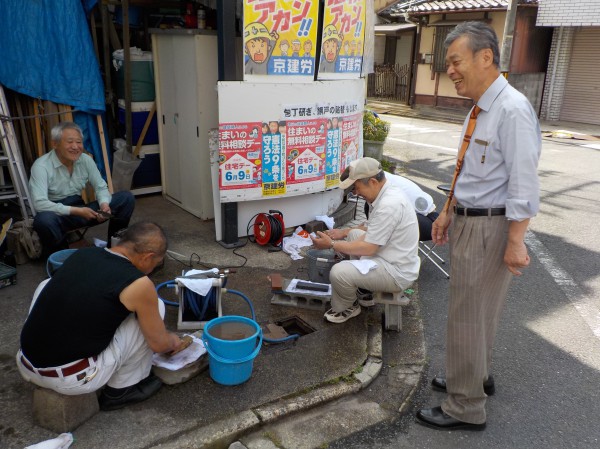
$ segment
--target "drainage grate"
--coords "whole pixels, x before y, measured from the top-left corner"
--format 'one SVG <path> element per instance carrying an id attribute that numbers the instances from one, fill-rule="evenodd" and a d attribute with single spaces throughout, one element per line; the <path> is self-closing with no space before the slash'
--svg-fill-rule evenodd
<path id="1" fill-rule="evenodd" d="M 317 331 L 303 320 L 297 316 L 290 316 L 292 317 L 285 318 L 275 322 L 275 323 L 283 328 L 289 335 L 296 334 L 303 336 L 311 333 Z"/>

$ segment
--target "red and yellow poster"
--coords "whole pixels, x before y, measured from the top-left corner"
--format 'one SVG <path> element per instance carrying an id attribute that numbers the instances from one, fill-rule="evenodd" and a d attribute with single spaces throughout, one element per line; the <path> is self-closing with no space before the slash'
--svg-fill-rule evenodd
<path id="1" fill-rule="evenodd" d="M 319 1 L 315 0 L 244 0 L 244 29 L 243 34 L 244 56 L 244 80 L 258 80 L 254 75 L 262 76 L 269 75 L 264 78 L 270 81 L 277 76 L 287 77 L 288 82 L 293 77 L 301 77 L 314 78 Z"/>
<path id="2" fill-rule="evenodd" d="M 356 114 L 354 115 L 346 116 L 341 124 L 342 136 L 342 142 L 341 161 L 340 172 L 343 172 L 350 163 L 358 158 L 360 133 L 362 118 L 362 114 Z"/>
<path id="3" fill-rule="evenodd" d="M 322 38 L 319 60 L 319 66 L 318 79 L 347 79 L 360 77 L 362 65 L 365 32 L 366 8 L 366 0 L 326 0 L 325 5 Z"/>
<path id="4" fill-rule="evenodd" d="M 318 181 L 321 188 L 325 172 L 326 119 L 313 119 L 311 120 L 296 120 L 287 122 L 287 180 L 289 191 L 298 191 L 300 187 L 305 191 L 303 184 L 314 181 Z"/>
<path id="5" fill-rule="evenodd" d="M 260 188 L 262 184 L 262 141 L 261 122 L 254 123 L 230 123 L 220 124 L 219 129 L 219 188 L 223 190 Z"/>

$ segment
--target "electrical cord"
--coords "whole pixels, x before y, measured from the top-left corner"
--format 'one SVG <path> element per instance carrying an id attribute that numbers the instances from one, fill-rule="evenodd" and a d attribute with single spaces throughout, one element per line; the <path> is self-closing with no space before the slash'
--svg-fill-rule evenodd
<path id="1" fill-rule="evenodd" d="M 216 268 L 220 270 L 241 268 L 245 266 L 248 260 L 245 256 L 236 252 L 238 250 L 242 248 L 247 245 L 247 239 L 244 244 L 234 249 L 232 253 L 244 260 L 242 264 L 231 266 L 225 266 L 205 263 L 201 261 L 201 257 L 195 252 L 190 255 L 189 262 L 187 263 L 167 252 L 167 256 L 187 268 L 194 268 L 194 259 L 197 267 L 198 266 L 208 269 Z"/>

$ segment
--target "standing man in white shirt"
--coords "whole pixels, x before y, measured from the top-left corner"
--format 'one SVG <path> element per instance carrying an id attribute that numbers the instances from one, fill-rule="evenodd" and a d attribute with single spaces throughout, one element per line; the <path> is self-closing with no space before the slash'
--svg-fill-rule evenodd
<path id="1" fill-rule="evenodd" d="M 529 222 L 539 209 L 539 184 L 537 170 L 541 149 L 541 134 L 537 116 L 527 98 L 510 86 L 499 70 L 499 49 L 497 37 L 492 28 L 482 22 L 463 22 L 447 35 L 447 72 L 459 95 L 473 99 L 475 105 L 463 128 L 464 145 L 468 145 L 462 161 L 459 154 L 456 181 L 445 206 L 433 226 L 432 237 L 434 243 L 440 245 L 450 242 L 451 273 L 446 348 L 446 377 L 433 378 L 432 385 L 434 389 L 447 391 L 448 396 L 441 406 L 421 410 L 416 414 L 419 422 L 435 429 L 448 430 L 460 429 L 483 430 L 486 424 L 486 399 L 495 389 L 491 373 L 492 350 L 498 324 L 512 277 L 521 274 L 520 269 L 529 265 L 530 259 L 524 241 Z"/>

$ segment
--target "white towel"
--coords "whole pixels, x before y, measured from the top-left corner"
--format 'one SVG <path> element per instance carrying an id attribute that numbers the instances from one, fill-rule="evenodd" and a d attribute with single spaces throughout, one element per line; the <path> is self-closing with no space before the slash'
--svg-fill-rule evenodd
<path id="1" fill-rule="evenodd" d="M 204 279 L 198 279 L 188 278 L 191 276 L 199 274 L 212 273 L 218 273 L 218 269 L 215 268 L 210 270 L 191 270 L 185 273 L 184 277 L 179 277 L 175 280 L 190 290 L 202 296 L 206 296 L 212 287 L 213 280 L 212 278 Z"/>
<path id="2" fill-rule="evenodd" d="M 371 270 L 377 267 L 377 263 L 374 261 L 370 259 L 360 259 L 358 260 L 350 260 L 349 262 L 354 265 L 361 274 L 366 274 Z"/>

